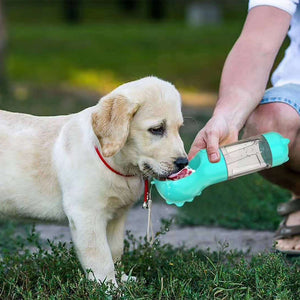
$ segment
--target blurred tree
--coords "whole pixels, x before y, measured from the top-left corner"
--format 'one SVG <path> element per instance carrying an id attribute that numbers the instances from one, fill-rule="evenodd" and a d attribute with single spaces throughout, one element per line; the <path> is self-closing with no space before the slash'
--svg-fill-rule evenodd
<path id="1" fill-rule="evenodd" d="M 72 24 L 79 23 L 81 20 L 81 15 L 80 11 L 81 7 L 81 0 L 63 0 L 63 8 L 64 18 L 67 23 L 74 23 Z"/>
<path id="2" fill-rule="evenodd" d="M 8 84 L 5 61 L 6 41 L 6 34 L 4 18 L 3 10 L 2 1 L 0 0 L 0 96 L 8 92 Z"/>
<path id="3" fill-rule="evenodd" d="M 126 12 L 132 12 L 136 10 L 137 6 L 137 0 L 119 0 L 119 5 L 121 9 L 122 10 Z"/>
<path id="4" fill-rule="evenodd" d="M 148 4 L 149 10 L 149 17 L 152 19 L 156 20 L 160 20 L 164 18 L 165 16 L 165 1 L 163 0 L 149 0 Z"/>

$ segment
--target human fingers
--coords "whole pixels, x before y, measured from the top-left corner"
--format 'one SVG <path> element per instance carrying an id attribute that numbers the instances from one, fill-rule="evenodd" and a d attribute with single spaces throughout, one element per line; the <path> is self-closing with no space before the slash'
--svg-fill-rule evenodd
<path id="1" fill-rule="evenodd" d="M 202 149 L 205 149 L 206 147 L 206 143 L 203 137 L 203 135 L 201 131 L 199 131 L 192 145 L 188 154 L 188 158 L 189 160 L 193 159 L 198 152 Z"/>
<path id="2" fill-rule="evenodd" d="M 214 163 L 219 161 L 220 160 L 219 147 L 219 142 L 220 138 L 218 132 L 214 130 L 210 130 L 206 132 L 206 146 L 208 157 L 210 162 Z"/>

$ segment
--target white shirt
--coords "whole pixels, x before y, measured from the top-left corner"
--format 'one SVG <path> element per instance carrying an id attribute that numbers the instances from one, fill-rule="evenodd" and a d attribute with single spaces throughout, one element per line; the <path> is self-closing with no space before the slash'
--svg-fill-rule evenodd
<path id="1" fill-rule="evenodd" d="M 264 5 L 273 6 L 283 10 L 287 12 L 292 15 L 291 26 L 288 35 L 291 41 L 289 46 L 286 50 L 285 55 L 283 59 L 277 68 L 272 75 L 271 80 L 273 86 L 279 86 L 290 83 L 300 84 L 300 7 L 299 0 L 249 0 L 249 10 L 256 6 Z"/>

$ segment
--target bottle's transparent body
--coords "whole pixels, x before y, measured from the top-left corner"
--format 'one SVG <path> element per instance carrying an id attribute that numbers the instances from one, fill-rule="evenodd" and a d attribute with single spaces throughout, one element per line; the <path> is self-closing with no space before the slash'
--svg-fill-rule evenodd
<path id="1" fill-rule="evenodd" d="M 228 175 L 228 179 L 230 179 L 272 167 L 272 155 L 271 150 L 267 141 L 263 135 L 258 136 L 243 140 L 236 143 L 224 146 L 220 148 L 223 154 L 227 167 Z"/>

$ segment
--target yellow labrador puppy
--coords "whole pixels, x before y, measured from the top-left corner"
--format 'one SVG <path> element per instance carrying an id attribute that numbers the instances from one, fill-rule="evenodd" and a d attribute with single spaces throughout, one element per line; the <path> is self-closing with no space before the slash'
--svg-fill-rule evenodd
<path id="1" fill-rule="evenodd" d="M 91 277 L 101 281 L 110 280 L 115 284 L 114 262 L 120 258 L 123 250 L 124 225 L 127 211 L 143 192 L 143 179 L 148 177 L 165 178 L 183 168 L 188 163 L 183 144 L 178 131 L 183 122 L 180 95 L 172 84 L 154 77 L 147 77 L 142 79 L 124 84 L 102 98 L 99 103 L 78 113 L 65 116 L 43 117 L 0 111 L 0 212 L 9 216 L 28 218 L 58 222 L 68 222 L 77 253 L 83 268 L 93 270 Z M 101 160 L 96 150 L 98 150 L 104 161 Z M 109 167 L 121 174 L 114 173 Z"/>

